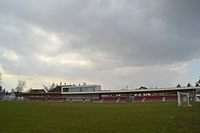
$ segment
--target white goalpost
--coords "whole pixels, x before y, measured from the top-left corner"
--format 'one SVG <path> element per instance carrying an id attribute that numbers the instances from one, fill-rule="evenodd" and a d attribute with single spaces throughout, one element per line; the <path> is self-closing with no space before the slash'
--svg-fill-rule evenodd
<path id="1" fill-rule="evenodd" d="M 193 105 L 190 104 L 189 95 L 189 91 L 188 93 L 178 92 L 177 92 L 178 106 L 178 107 L 182 106 L 186 107 L 190 107 Z"/>

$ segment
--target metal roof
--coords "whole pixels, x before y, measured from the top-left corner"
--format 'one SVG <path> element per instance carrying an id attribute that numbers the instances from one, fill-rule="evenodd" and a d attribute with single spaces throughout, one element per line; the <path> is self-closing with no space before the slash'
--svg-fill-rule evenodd
<path id="1" fill-rule="evenodd" d="M 159 92 L 166 92 L 181 91 L 190 91 L 198 89 L 200 89 L 200 87 L 182 87 L 180 88 L 174 87 L 170 88 L 165 88 L 149 89 L 139 89 L 141 90 L 136 89 L 122 90 L 105 90 L 90 92 L 61 92 L 61 94 L 76 95 L 82 95 L 97 94 L 121 94 L 136 93 L 144 93 Z"/>

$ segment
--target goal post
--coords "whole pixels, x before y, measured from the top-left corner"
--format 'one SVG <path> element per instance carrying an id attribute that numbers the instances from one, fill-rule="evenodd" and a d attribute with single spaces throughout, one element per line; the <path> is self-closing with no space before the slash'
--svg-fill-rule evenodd
<path id="1" fill-rule="evenodd" d="M 178 107 L 182 106 L 186 106 L 191 107 L 192 105 L 190 103 L 190 98 L 189 100 L 190 93 L 189 92 L 185 93 L 186 92 L 179 92 L 178 90 L 177 95 L 178 103 Z"/>

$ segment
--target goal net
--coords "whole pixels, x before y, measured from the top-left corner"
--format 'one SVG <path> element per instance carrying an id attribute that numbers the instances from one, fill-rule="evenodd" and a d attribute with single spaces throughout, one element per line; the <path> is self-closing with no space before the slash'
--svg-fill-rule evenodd
<path id="1" fill-rule="evenodd" d="M 193 105 L 190 104 L 189 95 L 189 91 L 188 93 L 178 92 L 177 91 L 178 101 L 178 107 L 182 106 L 186 107 L 190 107 Z"/>

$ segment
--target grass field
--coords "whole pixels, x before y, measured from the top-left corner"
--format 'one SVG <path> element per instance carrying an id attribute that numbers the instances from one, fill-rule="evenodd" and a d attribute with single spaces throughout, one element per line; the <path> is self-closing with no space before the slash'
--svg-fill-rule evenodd
<path id="1" fill-rule="evenodd" d="M 129 104 L 106 104 L 84 103 L 62 103 L 28 102 L 16 102 L 0 101 L 0 133 L 71 133 L 129 133 L 200 133 L 200 103 L 194 103 L 193 107 L 189 108 L 183 107 L 178 109 L 176 103 L 151 103 Z"/>

